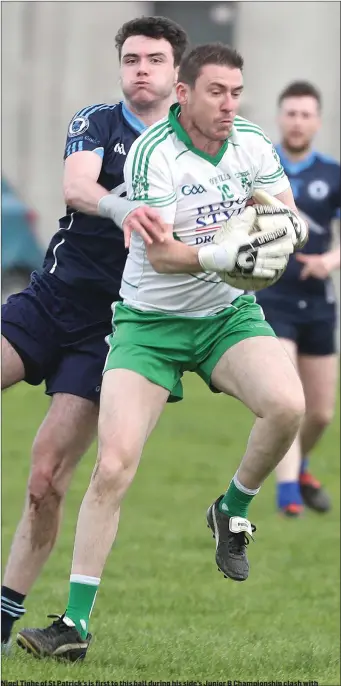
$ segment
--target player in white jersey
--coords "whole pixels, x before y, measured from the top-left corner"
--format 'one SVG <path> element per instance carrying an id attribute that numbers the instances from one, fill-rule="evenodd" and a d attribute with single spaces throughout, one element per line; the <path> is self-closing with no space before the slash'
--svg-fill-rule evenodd
<path id="1" fill-rule="evenodd" d="M 132 147 L 125 165 L 128 197 L 156 208 L 165 222 L 164 241 L 147 245 L 133 233 L 121 291 L 123 301 L 114 307 L 113 328 L 103 382 L 99 423 L 99 456 L 90 484 L 82 504 L 78 522 L 71 578 L 71 598 L 59 629 L 33 629 L 20 632 L 30 646 L 43 646 L 46 654 L 51 654 L 51 635 L 59 655 L 65 643 L 77 650 L 87 640 L 88 624 L 104 565 L 116 535 L 118 508 L 135 474 L 144 445 L 168 400 L 179 400 L 182 396 L 181 377 L 186 370 L 197 372 L 212 389 L 238 398 L 257 416 L 241 464 L 226 493 L 218 498 L 208 510 L 207 519 L 216 539 L 216 563 L 225 576 L 241 581 L 248 577 L 246 545 L 255 528 L 247 518 L 248 507 L 264 480 L 281 459 L 295 438 L 304 409 L 304 398 L 299 378 L 292 363 L 253 298 L 222 282 L 216 271 L 236 269 L 241 257 L 253 256 L 255 278 L 284 264 L 293 247 L 301 245 L 306 237 L 306 226 L 297 216 L 289 184 L 271 144 L 260 128 L 243 119 L 235 117 L 242 89 L 242 57 L 227 46 L 215 44 L 196 47 L 181 64 L 177 89 L 178 104 L 172 107 L 168 118 L 153 126 Z M 266 189 L 290 207 L 282 214 L 283 241 L 264 233 L 264 247 L 254 250 L 253 237 L 245 231 L 254 225 L 256 212 L 253 208 L 243 209 L 256 188 Z M 224 220 L 229 220 L 230 229 L 224 242 L 218 245 L 211 240 Z M 289 234 L 290 218 L 295 220 L 295 235 Z"/>
<path id="2" fill-rule="evenodd" d="M 289 183 L 272 144 L 259 127 L 240 117 L 235 117 L 232 131 L 215 156 L 195 149 L 188 134 L 179 121 L 180 105 L 175 103 L 171 108 L 168 117 L 151 127 L 138 145 L 133 145 L 126 164 L 125 173 L 128 197 L 140 200 L 159 210 L 165 222 L 173 227 L 174 236 L 185 245 L 194 246 L 209 245 L 223 221 L 241 214 L 254 189 L 264 189 L 274 196 L 289 190 Z M 140 310 L 165 312 L 190 317 L 201 317 L 215 314 L 230 305 L 242 292 L 228 286 L 215 274 L 191 274 L 157 273 L 149 260 L 147 247 L 138 234 L 133 234 L 129 254 L 124 271 L 121 292 L 125 304 Z"/>

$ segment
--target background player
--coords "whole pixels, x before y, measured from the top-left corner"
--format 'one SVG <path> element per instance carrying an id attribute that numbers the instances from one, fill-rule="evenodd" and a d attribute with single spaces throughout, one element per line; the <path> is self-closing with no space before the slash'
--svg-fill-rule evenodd
<path id="1" fill-rule="evenodd" d="M 148 242 L 164 229 L 155 210 L 130 203 L 118 194 L 124 194 L 123 167 L 130 146 L 145 128 L 165 115 L 174 99 L 173 92 L 180 59 L 187 45 L 187 34 L 173 21 L 160 17 L 144 17 L 125 23 L 117 34 L 116 43 L 121 65 L 121 82 L 125 102 L 117 105 L 94 105 L 80 110 L 70 122 L 65 150 L 64 189 L 67 211 L 48 248 L 42 274 L 33 274 L 29 288 L 11 297 L 2 309 L 2 383 L 5 388 L 23 380 L 35 386 L 45 380 L 47 394 L 52 396 L 51 406 L 34 442 L 32 453 L 32 467 L 24 513 L 15 535 L 2 586 L 2 643 L 8 642 L 13 622 L 24 614 L 23 602 L 54 546 L 60 520 L 63 500 L 78 460 L 90 445 L 96 433 L 99 395 L 105 358 L 108 350 L 104 339 L 111 329 L 111 302 L 118 299 L 122 273 L 126 258 L 122 231 L 113 221 L 120 222 L 129 213 L 125 222 L 126 245 L 132 230 L 138 231 Z"/>
<path id="2" fill-rule="evenodd" d="M 320 126 L 321 96 L 317 89 L 309 82 L 296 82 L 287 86 L 279 97 L 279 126 L 281 134 L 281 143 L 277 148 L 283 167 L 290 181 L 298 208 L 309 224 L 309 239 L 302 252 L 291 256 L 288 267 L 282 278 L 273 286 L 260 292 L 257 299 L 262 306 L 266 317 L 283 343 L 299 370 L 306 397 L 306 413 L 299 437 L 277 469 L 277 506 L 286 514 L 294 516 L 302 512 L 304 503 L 315 511 L 324 512 L 330 508 L 329 497 L 309 471 L 307 457 L 332 419 L 334 408 L 338 370 L 335 342 L 336 316 L 336 306 L 334 289 L 330 276 L 332 271 L 340 267 L 340 247 L 331 248 L 332 232 L 332 220 L 340 213 L 340 167 L 337 162 L 315 151 L 312 147 L 315 136 Z"/>
<path id="3" fill-rule="evenodd" d="M 258 126 L 236 116 L 243 85 L 241 55 L 227 46 L 215 44 L 197 47 L 186 56 L 180 66 L 177 94 L 179 103 L 172 106 L 168 117 L 150 128 L 130 150 L 125 169 L 128 196 L 143 201 L 157 208 L 169 228 L 164 244 L 145 245 L 139 236 L 134 235 L 123 276 L 121 293 L 125 304 L 115 303 L 112 335 L 102 388 L 99 424 L 99 454 L 89 487 L 82 504 L 78 520 L 67 613 L 46 629 L 24 629 L 18 635 L 18 643 L 38 656 L 57 656 L 72 659 L 84 657 L 89 643 L 88 624 L 103 569 L 117 532 L 117 511 L 137 469 L 142 450 L 168 399 L 179 400 L 182 396 L 181 376 L 185 370 L 196 371 L 209 386 L 240 399 L 257 417 L 243 460 L 225 495 L 218 498 L 209 509 L 208 522 L 216 538 L 216 559 L 218 567 L 227 576 L 239 581 L 247 579 L 246 534 L 252 534 L 252 527 L 247 518 L 248 507 L 263 481 L 281 458 L 295 437 L 304 408 L 303 391 L 293 365 L 267 323 L 253 297 L 223 283 L 215 271 L 236 269 L 248 259 L 253 239 L 247 232 L 254 224 L 254 208 L 243 211 L 254 189 L 262 187 L 296 210 L 289 184 L 270 142 Z M 278 217 L 283 241 L 274 230 L 262 235 L 263 246 L 254 254 L 253 274 L 279 268 L 295 245 L 306 239 L 306 224 L 288 209 Z M 230 219 L 222 245 L 211 242 L 225 219 Z M 297 228 L 294 238 L 292 220 Z"/>

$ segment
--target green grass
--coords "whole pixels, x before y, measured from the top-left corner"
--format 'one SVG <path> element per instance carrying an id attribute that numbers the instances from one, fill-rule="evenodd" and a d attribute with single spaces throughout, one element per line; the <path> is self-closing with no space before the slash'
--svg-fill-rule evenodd
<path id="1" fill-rule="evenodd" d="M 145 681 L 153 680 L 278 681 L 314 680 L 323 685 L 340 685 L 339 660 L 339 425 L 336 419 L 315 453 L 316 471 L 331 493 L 334 505 L 332 512 L 322 517 L 309 513 L 300 520 L 284 520 L 274 510 L 274 482 L 270 477 L 252 506 L 251 515 L 258 528 L 256 543 L 249 546 L 251 572 L 248 582 L 241 584 L 222 579 L 214 564 L 214 543 L 205 524 L 206 508 L 227 486 L 243 452 L 252 417 L 237 401 L 210 394 L 200 380 L 189 374 L 185 384 L 185 400 L 176 406 L 169 406 L 148 444 L 135 481 L 124 503 L 118 539 L 107 565 L 91 622 L 94 639 L 84 665 L 67 665 L 34 659 L 15 647 L 11 656 L 2 660 L 2 678 L 10 680 Z M 21 385 L 3 396 L 2 541 L 4 562 L 22 509 L 31 442 L 47 407 L 41 388 L 34 389 Z M 92 470 L 95 454 L 94 448 L 82 461 L 68 494 L 62 531 L 56 549 L 26 602 L 27 614 L 19 626 L 45 626 L 47 613 L 63 611 L 66 602 L 76 516 Z"/>

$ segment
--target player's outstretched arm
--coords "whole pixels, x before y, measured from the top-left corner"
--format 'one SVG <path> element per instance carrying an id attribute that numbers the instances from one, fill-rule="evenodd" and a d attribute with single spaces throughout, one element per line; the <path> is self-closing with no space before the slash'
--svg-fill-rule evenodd
<path id="1" fill-rule="evenodd" d="M 98 179 L 102 165 L 102 159 L 98 154 L 92 151 L 83 151 L 74 153 L 65 160 L 64 170 L 63 185 L 64 198 L 67 205 L 86 214 L 98 215 L 98 203 L 105 195 L 110 195 L 108 191 L 98 183 Z"/>

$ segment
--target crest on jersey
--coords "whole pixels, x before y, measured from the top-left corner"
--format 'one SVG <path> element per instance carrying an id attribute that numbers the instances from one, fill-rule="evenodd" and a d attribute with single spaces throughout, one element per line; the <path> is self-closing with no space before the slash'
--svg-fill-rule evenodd
<path id="1" fill-rule="evenodd" d="M 133 179 L 132 181 L 132 185 L 134 193 L 134 196 L 140 197 L 146 195 L 149 189 L 149 184 L 147 178 L 141 174 L 136 174 Z"/>
<path id="2" fill-rule="evenodd" d="M 89 121 L 87 118 L 78 116 L 80 117 L 75 117 L 71 122 L 69 126 L 68 133 L 69 137 L 72 137 L 82 135 L 89 127 Z"/>
<path id="3" fill-rule="evenodd" d="M 279 167 L 280 169 L 282 165 L 281 164 L 280 158 L 274 146 L 272 144 L 272 152 L 273 156 Z"/>
<path id="4" fill-rule="evenodd" d="M 327 197 L 329 190 L 329 185 L 325 181 L 321 180 L 315 180 L 309 184 L 308 189 L 308 193 L 310 197 L 316 200 L 323 200 Z"/>
<path id="5" fill-rule="evenodd" d="M 249 192 L 251 190 L 252 186 L 252 182 L 250 174 L 251 173 L 247 171 L 243 171 L 236 174 L 235 175 L 236 178 L 239 178 L 243 189 L 245 192 Z"/>

